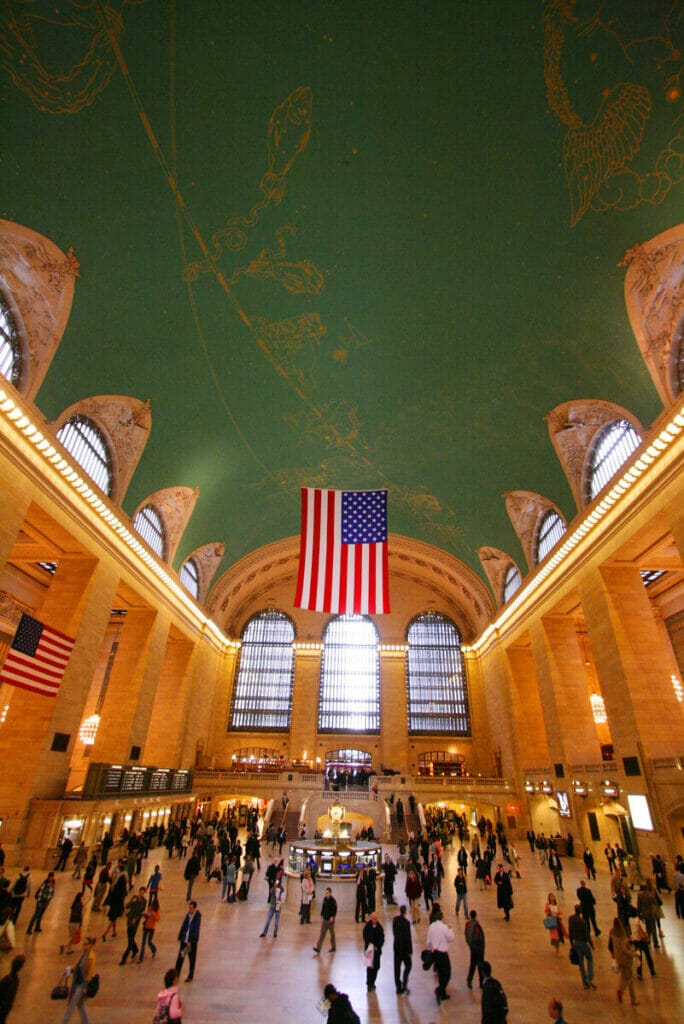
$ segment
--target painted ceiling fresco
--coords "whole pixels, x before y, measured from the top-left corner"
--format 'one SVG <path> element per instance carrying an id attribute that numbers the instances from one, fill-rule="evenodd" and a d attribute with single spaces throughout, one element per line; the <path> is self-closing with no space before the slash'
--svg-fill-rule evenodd
<path id="1" fill-rule="evenodd" d="M 544 417 L 559 403 L 582 397 L 617 402 L 648 426 L 662 408 L 628 325 L 623 295 L 625 251 L 682 220 L 684 161 L 683 81 L 684 0 L 401 2 L 226 0 L 6 0 L 0 8 L 0 216 L 36 230 L 76 256 L 79 272 L 70 322 L 36 402 L 49 419 L 90 394 L 127 394 L 151 402 L 153 430 L 124 502 L 129 514 L 153 491 L 180 484 L 199 488 L 200 496 L 176 556 L 176 566 L 195 546 L 224 540 L 226 566 L 262 544 L 299 532 L 299 487 L 388 488 L 390 530 L 444 547 L 483 574 L 475 549 L 492 544 L 526 567 L 501 494 L 517 488 L 540 492 L 572 518 L 575 504 L 550 442 Z"/>

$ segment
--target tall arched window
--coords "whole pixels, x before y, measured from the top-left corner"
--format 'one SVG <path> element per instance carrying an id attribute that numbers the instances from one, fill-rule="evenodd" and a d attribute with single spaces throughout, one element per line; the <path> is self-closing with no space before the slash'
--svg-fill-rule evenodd
<path id="1" fill-rule="evenodd" d="M 197 600 L 199 597 L 199 592 L 200 584 L 198 567 L 194 559 L 190 558 L 182 565 L 179 576 L 181 585 Z"/>
<path id="2" fill-rule="evenodd" d="M 567 527 L 563 520 L 553 509 L 549 509 L 541 519 L 538 528 L 535 549 L 535 564 L 539 564 L 556 545 L 567 531 Z"/>
<path id="3" fill-rule="evenodd" d="M 8 305 L 0 292 L 0 374 L 17 388 L 20 382 L 22 365 L 21 349 L 15 323 Z"/>
<path id="4" fill-rule="evenodd" d="M 92 481 L 106 494 L 111 494 L 112 480 L 112 460 L 104 436 L 94 422 L 84 415 L 76 414 L 65 422 L 58 431 L 57 438 Z"/>
<path id="5" fill-rule="evenodd" d="M 444 616 L 437 613 L 429 612 L 419 616 L 410 624 L 407 635 L 408 649 L 406 668 L 408 719 L 409 734 L 445 733 L 470 736 L 470 724 L 465 666 L 461 649 L 461 638 L 454 624 Z"/>
<path id="6" fill-rule="evenodd" d="M 318 727 L 320 732 L 377 733 L 380 727 L 380 698 L 378 636 L 375 626 L 370 619 L 360 616 L 340 616 L 331 620 L 325 630 L 320 681 Z"/>
<path id="7" fill-rule="evenodd" d="M 587 503 L 594 499 L 607 483 L 612 479 L 641 443 L 641 438 L 631 423 L 623 419 L 608 424 L 599 434 L 593 446 L 589 464 L 586 482 L 586 497 Z"/>
<path id="8" fill-rule="evenodd" d="M 505 575 L 503 586 L 502 598 L 504 605 L 520 587 L 522 582 L 521 574 L 515 565 L 511 564 L 508 568 Z"/>
<path id="9" fill-rule="evenodd" d="M 147 544 L 163 559 L 166 557 L 166 529 L 161 516 L 155 507 L 150 504 L 139 510 L 134 519 L 133 527 Z"/>
<path id="10" fill-rule="evenodd" d="M 248 621 L 243 632 L 229 719 L 229 728 L 236 730 L 289 730 L 290 723 L 294 669 L 294 625 L 284 613 L 271 609 L 257 614 Z"/>

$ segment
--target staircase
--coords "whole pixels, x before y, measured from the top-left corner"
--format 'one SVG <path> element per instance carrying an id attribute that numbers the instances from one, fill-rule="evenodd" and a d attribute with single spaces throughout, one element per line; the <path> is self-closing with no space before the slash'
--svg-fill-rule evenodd
<path id="1" fill-rule="evenodd" d="M 390 841 L 393 844 L 397 844 L 401 838 L 407 843 L 409 832 L 413 832 L 417 835 L 420 827 L 418 815 L 404 812 L 404 820 L 400 825 L 397 821 L 396 812 L 393 806 L 390 812 L 390 822 L 391 826 Z"/>

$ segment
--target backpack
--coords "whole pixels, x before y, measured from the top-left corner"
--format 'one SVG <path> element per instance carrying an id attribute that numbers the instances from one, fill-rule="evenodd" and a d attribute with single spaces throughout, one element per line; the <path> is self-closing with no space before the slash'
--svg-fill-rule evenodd
<path id="1" fill-rule="evenodd" d="M 166 1003 L 161 1005 L 156 1011 L 151 1024 L 170 1024 L 170 998 Z"/>
<path id="2" fill-rule="evenodd" d="M 21 873 L 15 882 L 12 890 L 12 894 L 18 896 L 22 896 L 25 894 L 27 887 L 27 875 Z"/>
<path id="3" fill-rule="evenodd" d="M 100 983 L 99 974 L 96 973 L 87 983 L 86 988 L 86 994 L 90 999 L 96 996 L 99 990 Z"/>

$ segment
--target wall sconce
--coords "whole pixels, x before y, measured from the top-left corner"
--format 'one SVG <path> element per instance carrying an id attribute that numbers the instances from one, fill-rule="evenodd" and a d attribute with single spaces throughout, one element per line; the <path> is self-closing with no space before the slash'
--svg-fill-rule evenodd
<path id="1" fill-rule="evenodd" d="M 602 784 L 603 796 L 610 800 L 617 798 L 619 794 L 619 787 L 609 780 L 604 780 Z"/>
<path id="2" fill-rule="evenodd" d="M 530 794 L 534 793 L 536 788 L 534 783 L 528 779 L 525 783 L 525 791 Z"/>
<path id="3" fill-rule="evenodd" d="M 572 785 L 574 794 L 579 797 L 586 797 L 588 792 L 586 784 L 579 780 L 573 780 Z"/>
<path id="4" fill-rule="evenodd" d="M 548 795 L 553 792 L 553 788 L 551 783 L 546 780 L 543 780 L 541 787 L 542 792 Z"/>

